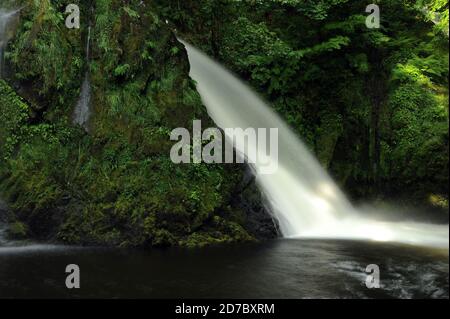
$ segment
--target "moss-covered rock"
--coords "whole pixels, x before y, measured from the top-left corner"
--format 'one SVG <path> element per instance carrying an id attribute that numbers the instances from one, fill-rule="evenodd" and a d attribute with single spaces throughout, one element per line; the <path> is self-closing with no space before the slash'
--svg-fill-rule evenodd
<path id="1" fill-rule="evenodd" d="M 207 127 L 214 126 L 202 104 L 194 82 L 188 77 L 189 67 L 186 51 L 169 29 L 152 10 L 148 2 L 132 1 L 126 3 L 117 0 L 96 2 L 76 1 L 82 7 L 82 16 L 91 21 L 90 60 L 83 62 L 82 42 L 86 40 L 87 22 L 80 30 L 64 28 L 63 2 L 25 1 L 28 5 L 21 14 L 21 23 L 17 35 L 10 45 L 8 58 L 14 72 L 9 80 L 25 98 L 26 102 L 5 82 L 0 82 L 1 117 L 0 124 L 2 159 L 0 163 L 0 190 L 18 219 L 13 228 L 18 235 L 57 239 L 70 244 L 96 244 L 122 246 L 164 246 L 171 245 L 202 246 L 207 244 L 254 240 L 245 228 L 247 216 L 240 210 L 228 209 L 232 196 L 243 175 L 243 165 L 174 164 L 170 159 L 170 131 L 177 127 L 191 128 L 193 119 L 200 119 Z M 70 122 L 76 101 L 84 67 L 90 72 L 93 114 L 88 135 Z"/>

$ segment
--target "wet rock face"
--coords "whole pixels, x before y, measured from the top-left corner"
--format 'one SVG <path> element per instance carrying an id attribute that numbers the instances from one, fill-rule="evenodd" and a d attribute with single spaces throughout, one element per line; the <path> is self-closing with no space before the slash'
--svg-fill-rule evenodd
<path id="1" fill-rule="evenodd" d="M 208 165 L 176 165 L 170 159 L 171 141 L 166 133 L 178 127 L 191 128 L 192 119 L 202 120 L 202 125 L 209 127 L 214 125 L 202 104 L 194 82 L 189 77 L 189 62 L 183 45 L 178 42 L 172 31 L 149 10 L 130 4 L 128 13 L 122 9 L 122 1 L 116 0 L 96 9 L 95 15 L 116 31 L 112 35 L 105 27 L 93 26 L 91 58 L 98 66 L 89 71 L 92 88 L 92 116 L 90 120 L 91 134 L 86 135 L 68 120 L 79 95 L 83 66 L 66 63 L 67 55 L 82 61 L 84 44 L 78 32 L 70 32 L 65 37 L 58 34 L 67 30 L 55 30 L 53 21 L 59 21 L 56 17 L 46 20 L 34 19 L 41 11 L 41 3 L 25 8 L 22 17 L 22 23 L 13 47 L 19 50 L 20 38 L 26 30 L 23 24 L 32 23 L 39 32 L 34 35 L 36 47 L 18 52 L 17 72 L 27 76 L 16 85 L 24 90 L 27 104 L 19 104 L 39 114 L 33 117 L 24 111 L 25 119 L 14 127 L 14 132 L 27 132 L 32 123 L 33 129 L 40 128 L 35 140 L 28 140 L 26 135 L 20 135 L 19 144 L 27 140 L 33 158 L 19 176 L 10 171 L 5 171 L 5 177 L 0 184 L 16 186 L 13 192 L 6 188 L 4 196 L 11 208 L 11 215 L 0 212 L 0 218 L 5 218 L 16 235 L 74 244 L 120 246 L 165 246 L 172 245 L 203 246 L 208 244 L 242 242 L 276 237 L 276 229 L 250 173 L 244 174 L 245 165 L 221 167 Z M 40 63 L 29 62 L 44 60 L 47 55 L 47 47 L 55 47 L 57 63 L 51 71 Z M 64 172 L 76 170 L 68 185 Z M 58 91 L 53 79 L 61 79 L 62 88 Z M 48 130 L 47 123 L 58 125 L 56 130 Z M 18 152 L 25 152 L 25 148 L 17 147 Z M 18 153 L 15 157 L 26 160 Z M 107 167 L 106 175 L 101 167 Z"/>
<path id="2" fill-rule="evenodd" d="M 246 215 L 246 222 L 244 226 L 247 231 L 257 239 L 262 240 L 274 239 L 275 238 L 280 237 L 277 220 L 271 215 L 270 211 L 265 203 L 265 200 L 261 192 L 256 185 L 255 178 L 251 169 L 247 167 L 242 180 L 237 189 L 237 195 L 233 199 L 233 205 L 244 212 Z"/>

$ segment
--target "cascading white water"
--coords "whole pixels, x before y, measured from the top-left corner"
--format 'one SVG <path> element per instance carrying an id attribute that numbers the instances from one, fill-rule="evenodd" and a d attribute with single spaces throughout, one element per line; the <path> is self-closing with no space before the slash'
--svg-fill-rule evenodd
<path id="1" fill-rule="evenodd" d="M 0 8 L 0 78 L 4 77 L 4 51 L 8 42 L 12 37 L 10 26 L 12 21 L 16 16 L 20 9 L 16 10 L 7 10 Z"/>
<path id="2" fill-rule="evenodd" d="M 211 117 L 220 128 L 267 128 L 278 128 L 279 143 L 278 170 L 273 174 L 256 174 L 257 184 L 268 199 L 272 212 L 279 222 L 280 229 L 284 237 L 324 238 L 365 239 L 381 241 L 391 241 L 430 246 L 448 247 L 449 225 L 436 225 L 407 222 L 386 222 L 367 219 L 350 204 L 344 195 L 300 140 L 278 115 L 273 112 L 270 107 L 247 86 L 224 68 L 195 48 L 182 41 L 186 46 L 191 67 L 190 75 L 198 84 L 197 88 Z M 248 150 L 239 145 L 235 145 L 238 151 L 247 155 Z M 258 153 L 257 144 L 246 146 L 255 149 Z M 261 164 L 253 164 L 257 173 Z M 274 157 L 270 156 L 270 160 L 278 160 Z"/>
<path id="3" fill-rule="evenodd" d="M 81 89 L 80 96 L 77 102 L 74 112 L 73 119 L 73 123 L 82 126 L 88 132 L 88 122 L 90 117 L 91 87 L 89 76 L 89 72 L 87 71 L 84 78 Z M 88 27 L 88 32 L 86 44 L 86 62 L 89 63 L 90 55 L 90 48 L 91 26 Z"/>

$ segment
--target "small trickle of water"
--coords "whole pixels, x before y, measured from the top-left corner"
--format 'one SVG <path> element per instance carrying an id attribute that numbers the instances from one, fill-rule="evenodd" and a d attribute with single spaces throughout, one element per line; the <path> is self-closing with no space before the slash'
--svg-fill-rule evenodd
<path id="1" fill-rule="evenodd" d="M 88 132 L 88 123 L 90 115 L 91 86 L 89 78 L 89 74 L 87 71 L 82 84 L 80 96 L 74 111 L 74 118 L 73 123 L 82 126 Z"/>
<path id="2" fill-rule="evenodd" d="M 279 222 L 281 232 L 286 237 L 362 239 L 403 242 L 417 245 L 448 246 L 449 238 L 449 225 L 433 225 L 408 222 L 388 222 L 371 220 L 352 206 L 345 196 L 298 137 L 278 115 L 256 94 L 235 76 L 191 45 L 185 43 L 191 67 L 190 75 L 198 84 L 197 88 L 211 117 L 220 128 L 260 129 L 278 128 L 278 156 L 265 157 L 270 161 L 277 161 L 278 170 L 272 174 L 256 174 L 256 181 L 269 200 L 272 211 Z M 249 157 L 249 153 L 257 154 L 261 153 L 257 143 L 250 145 L 235 144 L 237 151 Z M 261 165 L 267 165 L 267 160 L 264 164 L 257 161 L 254 166 L 256 172 L 260 171 Z M 236 136 L 226 136 L 231 140 Z M 267 154 L 261 154 L 263 159 Z"/>
<path id="3" fill-rule="evenodd" d="M 88 30 L 87 40 L 86 47 L 86 61 L 89 61 L 90 57 L 90 44 L 91 32 L 91 28 L 89 25 Z"/>
<path id="4" fill-rule="evenodd" d="M 74 111 L 73 119 L 73 123 L 81 126 L 87 131 L 89 130 L 88 125 L 89 120 L 91 113 L 90 107 L 91 103 L 91 86 L 89 76 L 89 71 L 87 71 L 84 78 L 81 89 L 81 93 Z M 89 63 L 90 55 L 90 44 L 91 32 L 91 28 L 89 25 L 88 29 L 88 33 L 87 37 L 85 54 L 86 56 L 86 62 Z"/>

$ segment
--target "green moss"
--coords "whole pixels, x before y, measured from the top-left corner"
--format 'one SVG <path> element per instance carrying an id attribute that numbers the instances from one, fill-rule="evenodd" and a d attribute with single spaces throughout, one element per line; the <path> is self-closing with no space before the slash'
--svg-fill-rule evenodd
<path id="1" fill-rule="evenodd" d="M 429 201 L 432 206 L 437 207 L 444 209 L 448 211 L 449 207 L 449 203 L 448 198 L 445 198 L 444 196 L 436 194 L 431 194 L 429 197 Z"/>
<path id="2" fill-rule="evenodd" d="M 52 31 L 55 24 L 59 24 L 61 19 L 55 7 L 48 1 L 34 2 L 24 11 L 24 22 L 11 46 L 10 61 L 16 69 L 16 76 L 20 83 L 33 83 L 31 98 L 33 107 L 26 104 L 4 83 L 0 82 L 0 98 L 6 101 L 0 125 L 8 122 L 11 127 L 0 131 L 5 137 L 13 137 L 16 131 L 21 133 L 14 141 L 14 153 L 9 146 L 8 156 L 1 164 L 0 188 L 18 220 L 27 225 L 34 236 L 57 239 L 70 244 L 96 244 L 120 246 L 163 246 L 213 242 L 230 242 L 253 240 L 242 227 L 230 214 L 224 214 L 225 221 L 217 223 L 213 217 L 222 213 L 242 171 L 240 167 L 202 164 L 196 165 L 175 165 L 170 159 L 170 133 L 173 128 L 192 126 L 192 119 L 201 119 L 205 125 L 213 126 L 188 75 L 189 66 L 183 46 L 153 12 L 135 2 L 131 2 L 121 11 L 122 1 L 100 1 L 96 6 L 92 36 L 91 59 L 89 67 L 91 77 L 93 114 L 89 136 L 68 121 L 78 90 L 70 89 L 79 85 L 80 65 L 76 61 L 85 30 L 71 31 L 64 37 L 59 29 Z M 33 63 L 49 57 L 59 60 L 53 67 Z M 36 47 L 28 51 L 24 50 L 24 44 L 31 36 Z M 41 116 L 36 118 L 27 117 L 27 110 L 40 110 Z M 187 240 L 198 233 L 215 235 L 198 240 Z M 61 64 L 61 55 L 67 55 L 68 63 Z"/>

